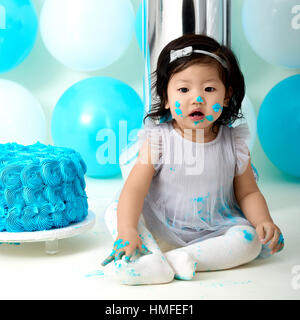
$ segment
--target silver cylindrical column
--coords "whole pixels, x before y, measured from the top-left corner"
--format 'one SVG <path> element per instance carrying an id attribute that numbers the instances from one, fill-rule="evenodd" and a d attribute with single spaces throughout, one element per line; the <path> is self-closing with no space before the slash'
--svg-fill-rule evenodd
<path id="1" fill-rule="evenodd" d="M 144 96 L 145 106 L 145 110 L 149 111 L 151 102 L 150 85 L 149 77 L 156 68 L 157 61 L 159 54 L 165 45 L 174 39 L 179 37 L 184 34 L 188 33 L 205 34 L 212 37 L 224 45 L 230 46 L 230 0 L 143 0 L 143 7 L 145 20 L 143 24 L 144 30 L 143 34 L 145 38 L 143 42 L 146 47 L 144 48 L 145 62 L 145 92 Z"/>

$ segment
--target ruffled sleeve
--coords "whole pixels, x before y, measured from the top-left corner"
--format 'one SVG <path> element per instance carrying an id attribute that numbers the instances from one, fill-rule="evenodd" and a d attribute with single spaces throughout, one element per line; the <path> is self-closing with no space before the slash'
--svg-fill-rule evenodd
<path id="1" fill-rule="evenodd" d="M 242 175 L 246 169 L 248 165 L 250 157 L 249 154 L 249 147 L 248 149 L 250 138 L 250 132 L 246 123 L 244 123 L 232 128 L 231 129 L 232 137 L 234 152 L 235 152 L 236 160 L 235 175 Z"/>
<path id="2" fill-rule="evenodd" d="M 139 148 L 141 148 L 145 141 L 148 140 L 151 152 L 151 161 L 156 172 L 159 170 L 162 164 L 163 160 L 163 132 L 161 126 L 162 125 L 148 125 L 141 129 L 138 133 Z"/>

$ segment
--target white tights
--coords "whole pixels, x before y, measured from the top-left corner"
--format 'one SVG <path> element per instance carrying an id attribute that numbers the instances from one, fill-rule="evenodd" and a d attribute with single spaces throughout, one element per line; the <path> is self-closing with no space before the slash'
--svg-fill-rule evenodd
<path id="1" fill-rule="evenodd" d="M 142 215 L 137 226 L 137 229 L 143 243 L 153 254 L 141 255 L 137 252 L 133 256 L 128 264 L 125 260 L 119 260 L 114 263 L 115 273 L 116 277 L 124 284 L 131 285 L 148 284 L 167 283 L 174 279 L 191 280 L 197 271 L 209 271 L 227 269 L 232 268 L 250 262 L 258 256 L 262 247 L 254 228 L 250 226 L 237 225 L 232 227 L 223 235 L 215 237 L 190 245 L 163 252 L 154 238 L 145 226 Z M 115 241 L 117 235 L 117 201 L 114 201 L 107 209 L 105 213 L 105 222 Z"/>

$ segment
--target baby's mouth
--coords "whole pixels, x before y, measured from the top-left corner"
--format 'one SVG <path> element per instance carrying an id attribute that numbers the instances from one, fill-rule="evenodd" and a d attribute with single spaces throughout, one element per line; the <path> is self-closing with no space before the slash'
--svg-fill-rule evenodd
<path id="1" fill-rule="evenodd" d="M 197 110 L 198 111 L 194 111 L 191 113 L 189 115 L 190 118 L 195 121 L 196 120 L 200 120 L 204 118 L 205 117 L 205 113 L 204 115 L 201 111 Z"/>

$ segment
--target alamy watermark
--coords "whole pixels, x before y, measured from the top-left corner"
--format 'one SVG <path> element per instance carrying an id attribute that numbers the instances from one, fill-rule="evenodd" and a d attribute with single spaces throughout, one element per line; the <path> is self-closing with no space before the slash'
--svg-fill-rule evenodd
<path id="1" fill-rule="evenodd" d="M 143 157 L 140 157 L 140 162 L 144 164 L 149 164 L 149 158 L 152 164 L 156 164 L 160 161 L 164 164 L 169 164 L 184 165 L 186 175 L 199 175 L 203 172 L 204 166 L 204 143 L 195 143 L 191 143 L 190 137 L 195 133 L 194 137 L 197 142 L 204 142 L 204 129 L 185 129 L 183 135 L 183 139 L 179 139 L 172 135 L 165 135 L 158 128 L 152 127 L 150 131 L 147 129 L 132 129 L 128 135 L 127 125 L 127 121 L 119 121 L 118 138 L 114 129 L 105 128 L 98 131 L 96 137 L 96 141 L 104 141 L 97 150 L 96 155 L 96 159 L 99 164 L 117 164 L 117 152 L 122 156 L 122 163 L 126 163 L 132 159 L 132 150 L 136 149 L 137 153 L 142 146 L 142 144 L 147 138 L 150 144 L 150 156 L 148 147 L 143 149 Z M 139 145 L 137 147 L 133 145 L 135 143 Z M 163 157 L 160 156 L 163 151 Z"/>
<path id="2" fill-rule="evenodd" d="M 300 265 L 295 265 L 293 266 L 291 271 L 292 275 L 295 275 L 292 278 L 291 285 L 294 290 L 299 290 L 300 288 Z"/>
<path id="3" fill-rule="evenodd" d="M 294 15 L 291 21 L 291 25 L 294 30 L 299 30 L 300 28 L 300 4 L 293 6 L 291 12 Z"/>

